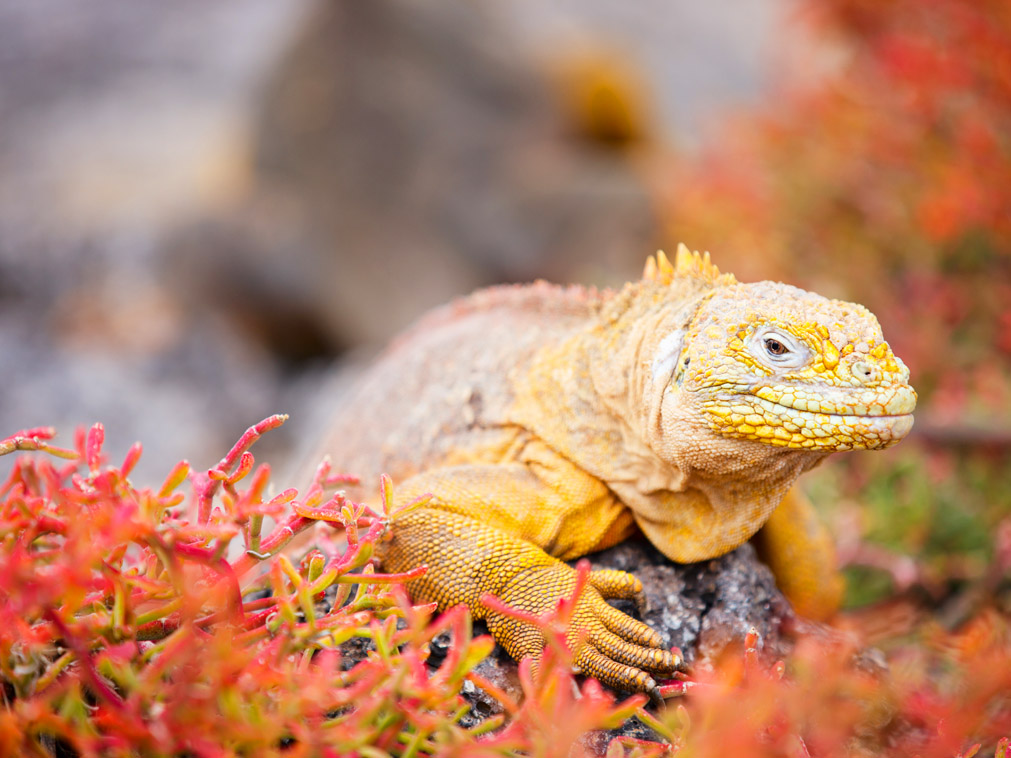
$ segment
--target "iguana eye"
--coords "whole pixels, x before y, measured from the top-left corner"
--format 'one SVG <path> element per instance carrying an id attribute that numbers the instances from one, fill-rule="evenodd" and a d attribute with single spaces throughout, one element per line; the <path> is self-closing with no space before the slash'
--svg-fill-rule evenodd
<path id="1" fill-rule="evenodd" d="M 805 365 L 810 356 L 810 352 L 803 343 L 782 330 L 772 328 L 765 329 L 754 335 L 749 346 L 752 355 L 763 363 L 776 369 L 798 369 Z"/>
<path id="2" fill-rule="evenodd" d="M 766 349 L 770 355 L 777 356 L 783 356 L 791 351 L 781 342 L 773 338 L 766 338 L 764 341 Z"/>

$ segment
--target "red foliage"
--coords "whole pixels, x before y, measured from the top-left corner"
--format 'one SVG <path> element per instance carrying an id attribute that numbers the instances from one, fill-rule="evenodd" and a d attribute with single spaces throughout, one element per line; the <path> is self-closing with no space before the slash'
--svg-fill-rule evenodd
<path id="1" fill-rule="evenodd" d="M 159 490 L 136 489 L 127 478 L 141 451 L 136 445 L 121 466 L 106 466 L 101 425 L 77 437 L 74 451 L 51 446 L 52 429 L 30 429 L 0 441 L 0 454 L 20 450 L 44 451 L 67 461 L 20 458 L 0 490 L 0 645 L 0 755 L 48 755 L 54 750 L 83 756 L 188 755 L 409 755 L 530 753 L 568 756 L 572 742 L 586 730 L 618 725 L 642 703 L 638 697 L 618 706 L 592 682 L 574 691 L 568 651 L 560 649 L 538 677 L 525 676 L 526 702 L 520 706 L 472 671 L 493 647 L 489 637 L 472 639 L 469 615 L 460 607 L 432 621 L 432 606 L 412 607 L 399 583 L 424 569 L 397 575 L 376 574 L 369 559 L 393 516 L 391 483 L 384 477 L 382 514 L 325 491 L 348 477 L 330 475 L 329 463 L 322 464 L 303 498 L 290 489 L 268 499 L 269 466 L 257 466 L 248 447 L 285 419 L 276 415 L 250 428 L 219 464 L 206 472 L 192 472 L 185 462 L 175 466 Z M 317 518 L 345 527 L 347 547 L 327 560 L 318 551 L 298 569 L 276 551 Z M 503 699 L 511 716 L 509 729 L 478 739 L 503 724 L 500 716 L 467 730 L 458 723 L 468 709 L 459 692 L 467 678 Z M 430 640 L 446 630 L 453 634 L 453 651 L 434 672 L 426 664 Z M 375 650 L 346 671 L 340 646 L 354 638 L 366 638 Z M 270 596 L 252 598 L 239 582 L 260 565 Z M 544 715 L 558 709 L 573 716 L 549 741 Z M 189 478 L 193 486 L 190 504 L 177 489 Z M 269 533 L 260 535 L 266 518 L 279 521 Z M 316 602 L 327 589 L 335 595 L 330 605 Z"/>
<path id="2" fill-rule="evenodd" d="M 767 668 L 758 661 L 756 636 L 750 635 L 744 655 L 726 655 L 690 687 L 685 711 L 665 718 L 686 756 L 746 755 L 751 756 L 858 756 L 944 758 L 967 755 L 973 747 L 1007 745 L 1006 735 L 1011 731 L 1011 627 L 996 615 L 983 615 L 960 635 L 949 636 L 935 631 L 925 645 L 894 650 L 886 669 L 862 653 L 855 637 L 834 639 L 808 636 L 801 639 L 788 662 Z"/>

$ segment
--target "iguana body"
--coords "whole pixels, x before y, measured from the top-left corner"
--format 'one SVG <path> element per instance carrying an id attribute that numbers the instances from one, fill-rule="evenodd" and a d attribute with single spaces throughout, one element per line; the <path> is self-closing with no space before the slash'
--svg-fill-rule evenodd
<path id="1" fill-rule="evenodd" d="M 513 656 L 538 655 L 543 643 L 537 630 L 489 610 L 480 599 L 485 592 L 534 613 L 548 611 L 574 586 L 575 572 L 563 562 L 619 542 L 639 529 L 669 558 L 682 563 L 712 558 L 741 545 L 765 524 L 771 563 L 787 593 L 807 612 L 824 613 L 837 603 L 838 588 L 829 541 L 803 498 L 788 494 L 797 476 L 836 450 L 888 447 L 909 431 L 915 399 L 906 370 L 883 341 L 877 321 L 866 309 L 774 283 L 741 284 L 682 247 L 674 267 L 661 255 L 649 261 L 643 279 L 614 294 L 543 284 L 486 290 L 432 313 L 390 347 L 343 404 L 326 447 L 340 466 L 370 482 L 389 472 L 399 501 L 432 492 L 432 502 L 397 519 L 380 553 L 385 568 L 394 572 L 427 563 L 429 572 L 408 587 L 418 601 L 437 601 L 441 610 L 461 602 L 487 621 L 494 636 Z M 678 663 L 649 628 L 614 609 L 602 598 L 631 596 L 640 589 L 637 580 L 621 571 L 594 572 L 577 608 L 571 636 L 587 635 L 575 659 L 582 670 L 618 687 L 655 691 L 652 674 L 670 673 Z"/>

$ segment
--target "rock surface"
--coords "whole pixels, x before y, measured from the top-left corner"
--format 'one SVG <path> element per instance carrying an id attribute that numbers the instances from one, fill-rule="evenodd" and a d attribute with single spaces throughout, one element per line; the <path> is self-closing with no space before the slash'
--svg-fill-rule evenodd
<path id="1" fill-rule="evenodd" d="M 613 568 L 633 572 L 643 583 L 646 602 L 641 618 L 664 637 L 664 645 L 682 647 L 688 666 L 710 660 L 731 643 L 740 642 L 752 626 L 758 631 L 763 649 L 771 656 L 779 658 L 785 650 L 786 643 L 781 633 L 782 624 L 794 615 L 788 602 L 776 586 L 770 569 L 759 561 L 753 546 L 749 543 L 718 559 L 692 564 L 677 564 L 670 561 L 644 539 L 628 541 L 592 557 L 592 568 Z M 621 609 L 634 613 L 633 603 Z"/>

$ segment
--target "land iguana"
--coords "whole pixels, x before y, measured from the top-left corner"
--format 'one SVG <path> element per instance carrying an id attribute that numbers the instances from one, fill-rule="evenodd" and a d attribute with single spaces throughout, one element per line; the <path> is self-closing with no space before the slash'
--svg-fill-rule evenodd
<path id="1" fill-rule="evenodd" d="M 609 547 L 640 531 L 666 556 L 679 563 L 719 557 L 758 535 L 779 584 L 801 614 L 825 617 L 837 608 L 840 590 L 831 538 L 794 484 L 797 477 L 835 451 L 888 448 L 910 432 L 916 398 L 907 369 L 884 340 L 877 320 L 866 308 L 774 282 L 740 283 L 682 244 L 672 265 L 662 252 L 648 259 L 643 277 L 616 292 L 538 284 L 489 288 L 434 311 L 396 341 L 350 393 L 331 425 L 325 448 L 342 467 L 374 482 L 383 471 L 393 476 L 398 503 L 432 492 L 431 502 L 396 519 L 379 552 L 384 570 L 403 571 L 426 563 L 428 572 L 407 585 L 413 599 L 446 608 L 464 603 L 513 657 L 539 656 L 544 643 L 537 629 L 486 607 L 484 592 L 532 613 L 548 612 L 575 587 L 576 571 L 564 562 Z M 575 609 L 570 636 L 586 635 L 574 658 L 579 670 L 617 688 L 657 693 L 654 675 L 670 674 L 681 662 L 676 654 L 661 648 L 659 634 L 605 602 L 641 593 L 640 581 L 624 571 L 593 571 Z"/>

